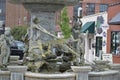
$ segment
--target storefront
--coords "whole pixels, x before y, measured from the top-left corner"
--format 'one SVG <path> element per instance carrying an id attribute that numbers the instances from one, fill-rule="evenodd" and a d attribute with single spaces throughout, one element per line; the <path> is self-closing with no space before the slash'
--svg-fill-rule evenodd
<path id="1" fill-rule="evenodd" d="M 86 16 L 81 19 L 83 23 L 83 25 L 81 31 L 82 33 L 86 33 L 88 30 L 88 33 L 85 38 L 85 57 L 86 61 L 93 62 L 91 61 L 98 59 L 96 60 L 101 60 L 102 58 L 102 54 L 106 54 L 107 40 L 107 31 L 109 27 L 107 21 L 108 23 L 107 18 L 107 12 L 102 12 L 104 13 L 93 14 L 95 15 Z"/>

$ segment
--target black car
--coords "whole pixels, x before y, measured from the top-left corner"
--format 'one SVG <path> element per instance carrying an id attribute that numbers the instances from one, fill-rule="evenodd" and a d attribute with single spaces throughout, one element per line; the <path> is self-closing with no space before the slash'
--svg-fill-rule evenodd
<path id="1" fill-rule="evenodd" d="M 15 40 L 15 42 L 14 40 L 10 47 L 11 55 L 14 56 L 19 56 L 20 58 L 19 57 L 20 60 L 23 59 L 25 48 L 25 44 L 23 42 Z"/>

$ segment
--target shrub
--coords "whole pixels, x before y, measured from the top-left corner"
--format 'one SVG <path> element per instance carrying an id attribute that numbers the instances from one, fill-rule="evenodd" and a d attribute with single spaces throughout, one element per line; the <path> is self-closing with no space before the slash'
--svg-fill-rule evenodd
<path id="1" fill-rule="evenodd" d="M 69 38 L 71 34 L 71 28 L 69 24 L 69 19 L 67 13 L 67 8 L 65 8 L 67 7 L 63 8 L 61 16 L 61 21 L 60 26 L 64 36 L 64 38 Z"/>
<path id="2" fill-rule="evenodd" d="M 13 36 L 15 40 L 19 40 L 22 41 L 22 36 L 24 36 L 25 35 L 27 31 L 27 27 L 25 26 L 17 26 L 13 28 L 12 27 L 11 33 Z"/>

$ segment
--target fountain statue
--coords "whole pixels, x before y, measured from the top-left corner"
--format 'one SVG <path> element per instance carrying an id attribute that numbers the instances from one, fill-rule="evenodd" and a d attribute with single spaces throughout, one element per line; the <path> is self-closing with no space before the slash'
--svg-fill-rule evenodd
<path id="1" fill-rule="evenodd" d="M 1 34 L 0 37 L 0 64 L 1 70 L 7 70 L 7 66 L 9 62 L 10 54 L 10 45 L 14 39 L 13 38 L 11 35 L 11 31 L 10 28 L 6 28 L 5 33 L 6 34 Z"/>
<path id="2" fill-rule="evenodd" d="M 62 39 L 63 40 L 59 40 L 55 35 L 55 13 L 56 11 L 60 11 L 64 6 L 69 6 L 77 4 L 80 0 L 8 0 L 12 3 L 18 4 L 22 4 L 31 14 L 31 21 L 29 29 L 28 28 L 26 36 L 28 36 L 28 42 L 29 46 L 28 47 L 28 51 L 26 51 L 24 59 L 25 64 L 29 65 L 28 66 L 28 70 L 35 72 L 43 72 L 47 71 L 48 72 L 55 71 L 64 72 L 70 69 L 71 64 L 74 64 L 75 58 L 78 54 L 75 50 L 71 48 L 66 40 Z M 80 41 L 79 39 L 78 41 Z"/>

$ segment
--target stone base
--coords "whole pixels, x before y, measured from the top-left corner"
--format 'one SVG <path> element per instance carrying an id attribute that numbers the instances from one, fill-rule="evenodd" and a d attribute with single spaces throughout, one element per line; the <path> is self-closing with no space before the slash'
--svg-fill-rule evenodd
<path id="1" fill-rule="evenodd" d="M 76 73 L 76 80 L 88 80 L 88 72 L 92 71 L 91 70 L 91 67 L 89 66 L 71 66 L 72 70 Z"/>
<path id="2" fill-rule="evenodd" d="M 0 80 L 10 80 L 10 72 L 8 71 L 0 71 Z"/>
<path id="3" fill-rule="evenodd" d="M 89 80 L 119 80 L 118 76 L 119 72 L 118 71 L 108 70 L 109 71 L 96 72 L 90 72 L 89 75 Z"/>
<path id="4" fill-rule="evenodd" d="M 10 56 L 9 66 L 10 65 L 18 65 L 19 61 L 19 56 Z"/>
<path id="5" fill-rule="evenodd" d="M 12 73 L 11 74 L 10 80 L 24 80 L 24 74 L 27 70 L 27 66 L 8 66 L 8 70 Z"/>
<path id="6" fill-rule="evenodd" d="M 90 72 L 92 68 L 89 66 L 71 66 L 72 70 L 75 72 Z"/>
<path id="7" fill-rule="evenodd" d="M 14 72 L 22 72 L 23 73 L 27 71 L 27 66 L 9 66 L 7 67 L 9 71 Z"/>

